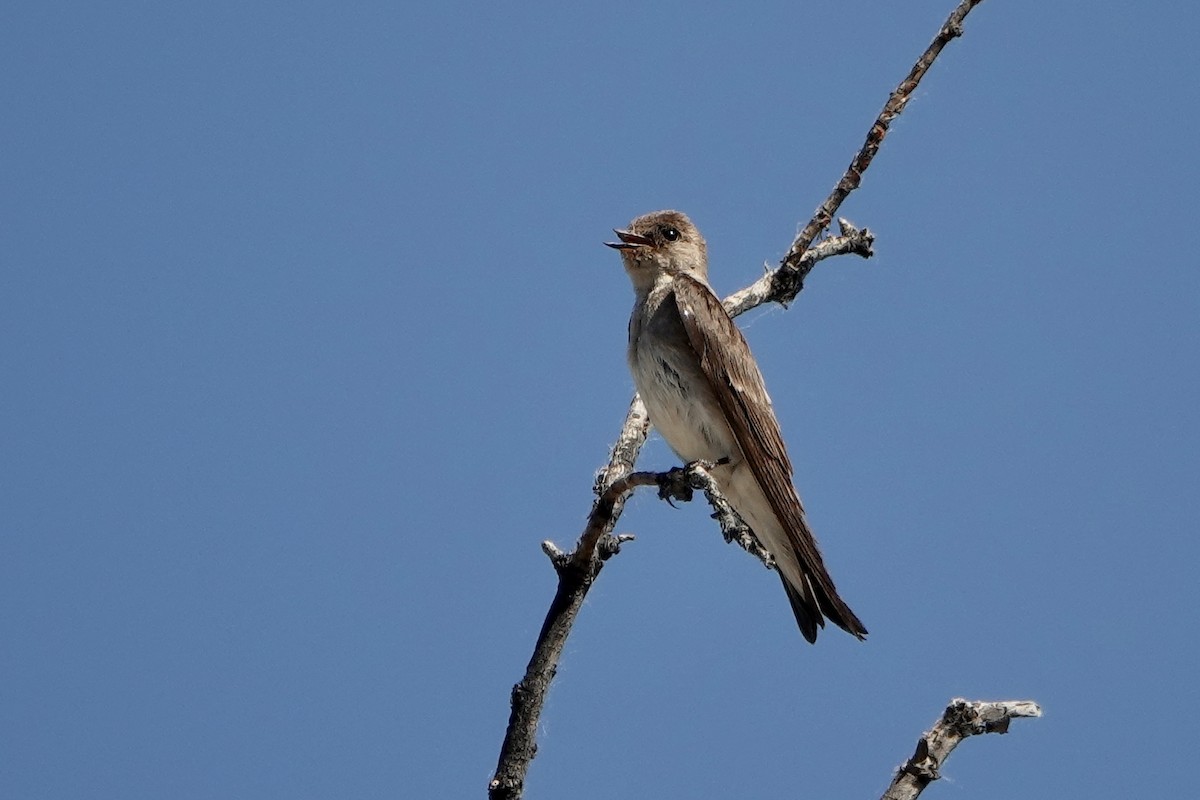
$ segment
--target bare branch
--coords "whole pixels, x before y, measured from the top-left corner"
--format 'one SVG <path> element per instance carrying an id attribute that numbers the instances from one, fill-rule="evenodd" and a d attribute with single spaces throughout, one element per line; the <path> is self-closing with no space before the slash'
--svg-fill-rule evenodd
<path id="1" fill-rule="evenodd" d="M 921 737 L 913 755 L 898 771 L 887 791 L 882 796 L 882 800 L 915 800 L 929 783 L 939 778 L 942 765 L 961 741 L 970 736 L 987 733 L 1006 733 L 1013 718 L 1042 716 L 1042 709 L 1033 701 L 1006 701 L 996 702 L 972 701 L 956 698 L 950 702 L 937 723 Z"/>
<path id="2" fill-rule="evenodd" d="M 584 530 L 573 552 L 567 554 L 549 541 L 542 544 L 558 575 L 558 588 L 545 619 L 523 678 L 512 689 L 510 719 L 494 776 L 489 785 L 489 799 L 494 800 L 515 800 L 523 795 L 524 779 L 530 763 L 536 754 L 536 729 L 546 694 L 555 674 L 567 638 L 588 591 L 608 558 L 620 551 L 620 544 L 630 537 L 612 537 L 611 531 L 628 495 L 638 486 L 657 485 L 657 473 L 642 472 L 628 474 L 608 484 L 594 503 Z M 620 467 L 615 453 L 609 466 Z"/>
<path id="3" fill-rule="evenodd" d="M 846 197 L 860 186 L 863 174 L 869 166 L 887 134 L 893 120 L 903 111 L 920 82 L 946 44 L 963 34 L 963 22 L 968 13 L 983 0 L 962 0 L 950 15 L 926 50 L 918 59 L 907 76 L 892 93 L 868 133 L 864 143 L 837 184 L 806 226 L 797 236 L 779 268 L 770 279 L 772 284 L 771 298 L 786 306 L 802 288 L 804 279 L 814 264 L 804 262 L 804 255 L 818 235 L 827 228 Z"/>
<path id="4" fill-rule="evenodd" d="M 709 472 L 710 466 L 697 462 L 690 465 L 687 469 L 690 475 L 691 486 L 704 492 L 707 501 L 714 510 L 712 518 L 717 520 L 727 543 L 736 543 L 747 552 L 757 558 L 769 569 L 776 569 L 773 555 L 764 547 L 721 492 L 716 482 Z"/>
<path id="5" fill-rule="evenodd" d="M 507 800 L 521 797 L 525 773 L 536 752 L 536 729 L 544 699 L 556 671 L 566 639 L 587 593 L 606 561 L 620 551 L 620 545 L 634 538 L 629 534 L 613 536 L 611 531 L 627 498 L 638 487 L 657 486 L 660 499 L 691 501 L 694 489 L 701 489 L 713 507 L 728 541 L 736 541 L 773 568 L 773 560 L 723 496 L 708 471 L 716 465 L 702 461 L 664 472 L 634 472 L 621 477 L 605 488 L 595 502 L 584 530 L 573 552 L 567 553 L 548 540 L 541 545 L 555 569 L 559 580 L 557 592 L 546 617 L 524 677 L 512 690 L 510 720 L 494 777 L 488 787 L 491 800 Z"/>
<path id="6" fill-rule="evenodd" d="M 867 229 L 858 229 L 843 218 L 839 218 L 840 235 L 827 238 L 806 250 L 797 262 L 804 275 L 808 274 L 817 262 L 833 256 L 852 254 L 868 259 L 873 255 L 874 235 Z M 775 278 L 783 270 L 778 270 L 766 274 L 756 282 L 729 296 L 723 302 L 725 309 L 731 316 L 735 316 L 769 301 L 777 300 L 786 305 L 784 301 L 776 296 L 780 282 Z M 798 285 L 788 302 L 801 290 Z"/>
<path id="7" fill-rule="evenodd" d="M 594 482 L 593 491 L 597 496 L 601 495 L 606 489 L 631 472 L 649 431 L 650 425 L 646 409 L 639 396 L 634 394 L 620 433 L 612 449 L 609 461 L 597 474 Z"/>

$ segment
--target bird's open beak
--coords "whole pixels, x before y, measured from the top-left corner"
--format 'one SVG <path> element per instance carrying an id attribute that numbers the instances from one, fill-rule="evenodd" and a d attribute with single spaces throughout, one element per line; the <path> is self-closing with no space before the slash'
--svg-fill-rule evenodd
<path id="1" fill-rule="evenodd" d="M 620 242 L 604 242 L 608 246 L 617 249 L 632 249 L 644 246 L 649 246 L 653 244 L 652 239 L 626 231 L 614 229 L 614 232 L 620 240 Z"/>

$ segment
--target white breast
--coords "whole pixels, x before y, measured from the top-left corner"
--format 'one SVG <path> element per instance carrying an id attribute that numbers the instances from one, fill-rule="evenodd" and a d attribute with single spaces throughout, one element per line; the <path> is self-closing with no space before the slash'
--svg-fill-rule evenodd
<path id="1" fill-rule="evenodd" d="M 736 460 L 741 456 L 716 398 L 703 375 L 692 351 L 664 345 L 661 339 L 643 332 L 630 351 L 630 366 L 637 388 L 648 410 L 651 422 L 677 454 L 686 461 L 701 459 L 714 460 L 730 457 Z"/>

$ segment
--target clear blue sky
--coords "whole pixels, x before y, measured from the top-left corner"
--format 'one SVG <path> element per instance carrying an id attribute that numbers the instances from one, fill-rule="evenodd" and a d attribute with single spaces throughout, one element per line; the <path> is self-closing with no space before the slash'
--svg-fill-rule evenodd
<path id="1" fill-rule="evenodd" d="M 483 797 L 507 717 L 509 688 L 520 676 L 555 583 L 538 542 L 574 543 L 632 388 L 623 357 L 631 290 L 605 238 L 635 215 L 667 206 L 688 211 L 709 239 L 714 285 L 728 294 L 777 261 L 839 175 L 892 88 L 955 2 L 839 2 L 698 9 L 694 4 L 46 3 L 12 5 L 0 15 L 0 481 L 0 796 L 27 799 Z M 927 798 L 1187 796 L 1196 744 L 1175 726 L 1197 705 L 1200 482 L 1200 281 L 1195 250 L 1198 11 L 1183 3 L 985 1 L 932 70 L 843 214 L 878 233 L 876 259 L 825 262 L 791 310 L 760 309 L 742 318 L 778 409 L 802 493 L 838 585 L 872 632 L 866 644 L 828 630 L 814 648 L 801 641 L 776 579 L 722 539 L 701 505 L 673 509 L 639 494 L 619 525 L 639 537 L 606 570 L 586 605 L 547 705 L 528 797 L 875 797 L 950 697 L 1037 699 L 1047 716 L 963 745 Z M 654 439 L 642 463 L 664 469 L 675 459 Z"/>

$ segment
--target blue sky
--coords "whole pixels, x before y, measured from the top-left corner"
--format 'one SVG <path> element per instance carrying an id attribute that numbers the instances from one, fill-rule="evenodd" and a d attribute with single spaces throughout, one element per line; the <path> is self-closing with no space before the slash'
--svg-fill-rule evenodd
<path id="1" fill-rule="evenodd" d="M 729 294 L 777 261 L 844 168 L 881 105 L 954 4 L 949 0 L 886 4 L 852 1 L 701 9 L 688 4 L 248 4 L 44 3 L 10 7 L 0 15 L 0 338 L 0 686 L 0 793 L 15 798 L 481 797 L 496 760 L 511 686 L 520 676 L 555 584 L 538 542 L 573 543 L 632 388 L 623 357 L 631 290 L 605 238 L 635 215 L 667 206 L 688 211 L 708 238 L 715 288 Z M 604 571 L 575 629 L 545 712 L 528 797 L 876 796 L 950 697 L 1037 699 L 1047 716 L 961 747 L 927 797 L 1185 796 L 1194 743 L 1162 728 L 1197 703 L 1200 276 L 1190 234 L 1196 211 L 1197 11 L 1166 2 L 1066 4 L 988 0 L 932 69 L 843 214 L 878 234 L 875 259 L 825 261 L 791 309 L 759 308 L 740 319 L 760 361 L 797 468 L 796 480 L 840 589 L 872 632 L 866 644 L 827 630 L 813 648 L 800 639 L 776 579 L 722 540 L 699 503 L 675 511 L 646 493 L 633 499 L 618 529 L 639 537 Z M 663 469 L 676 462 L 656 438 L 641 463 Z"/>

